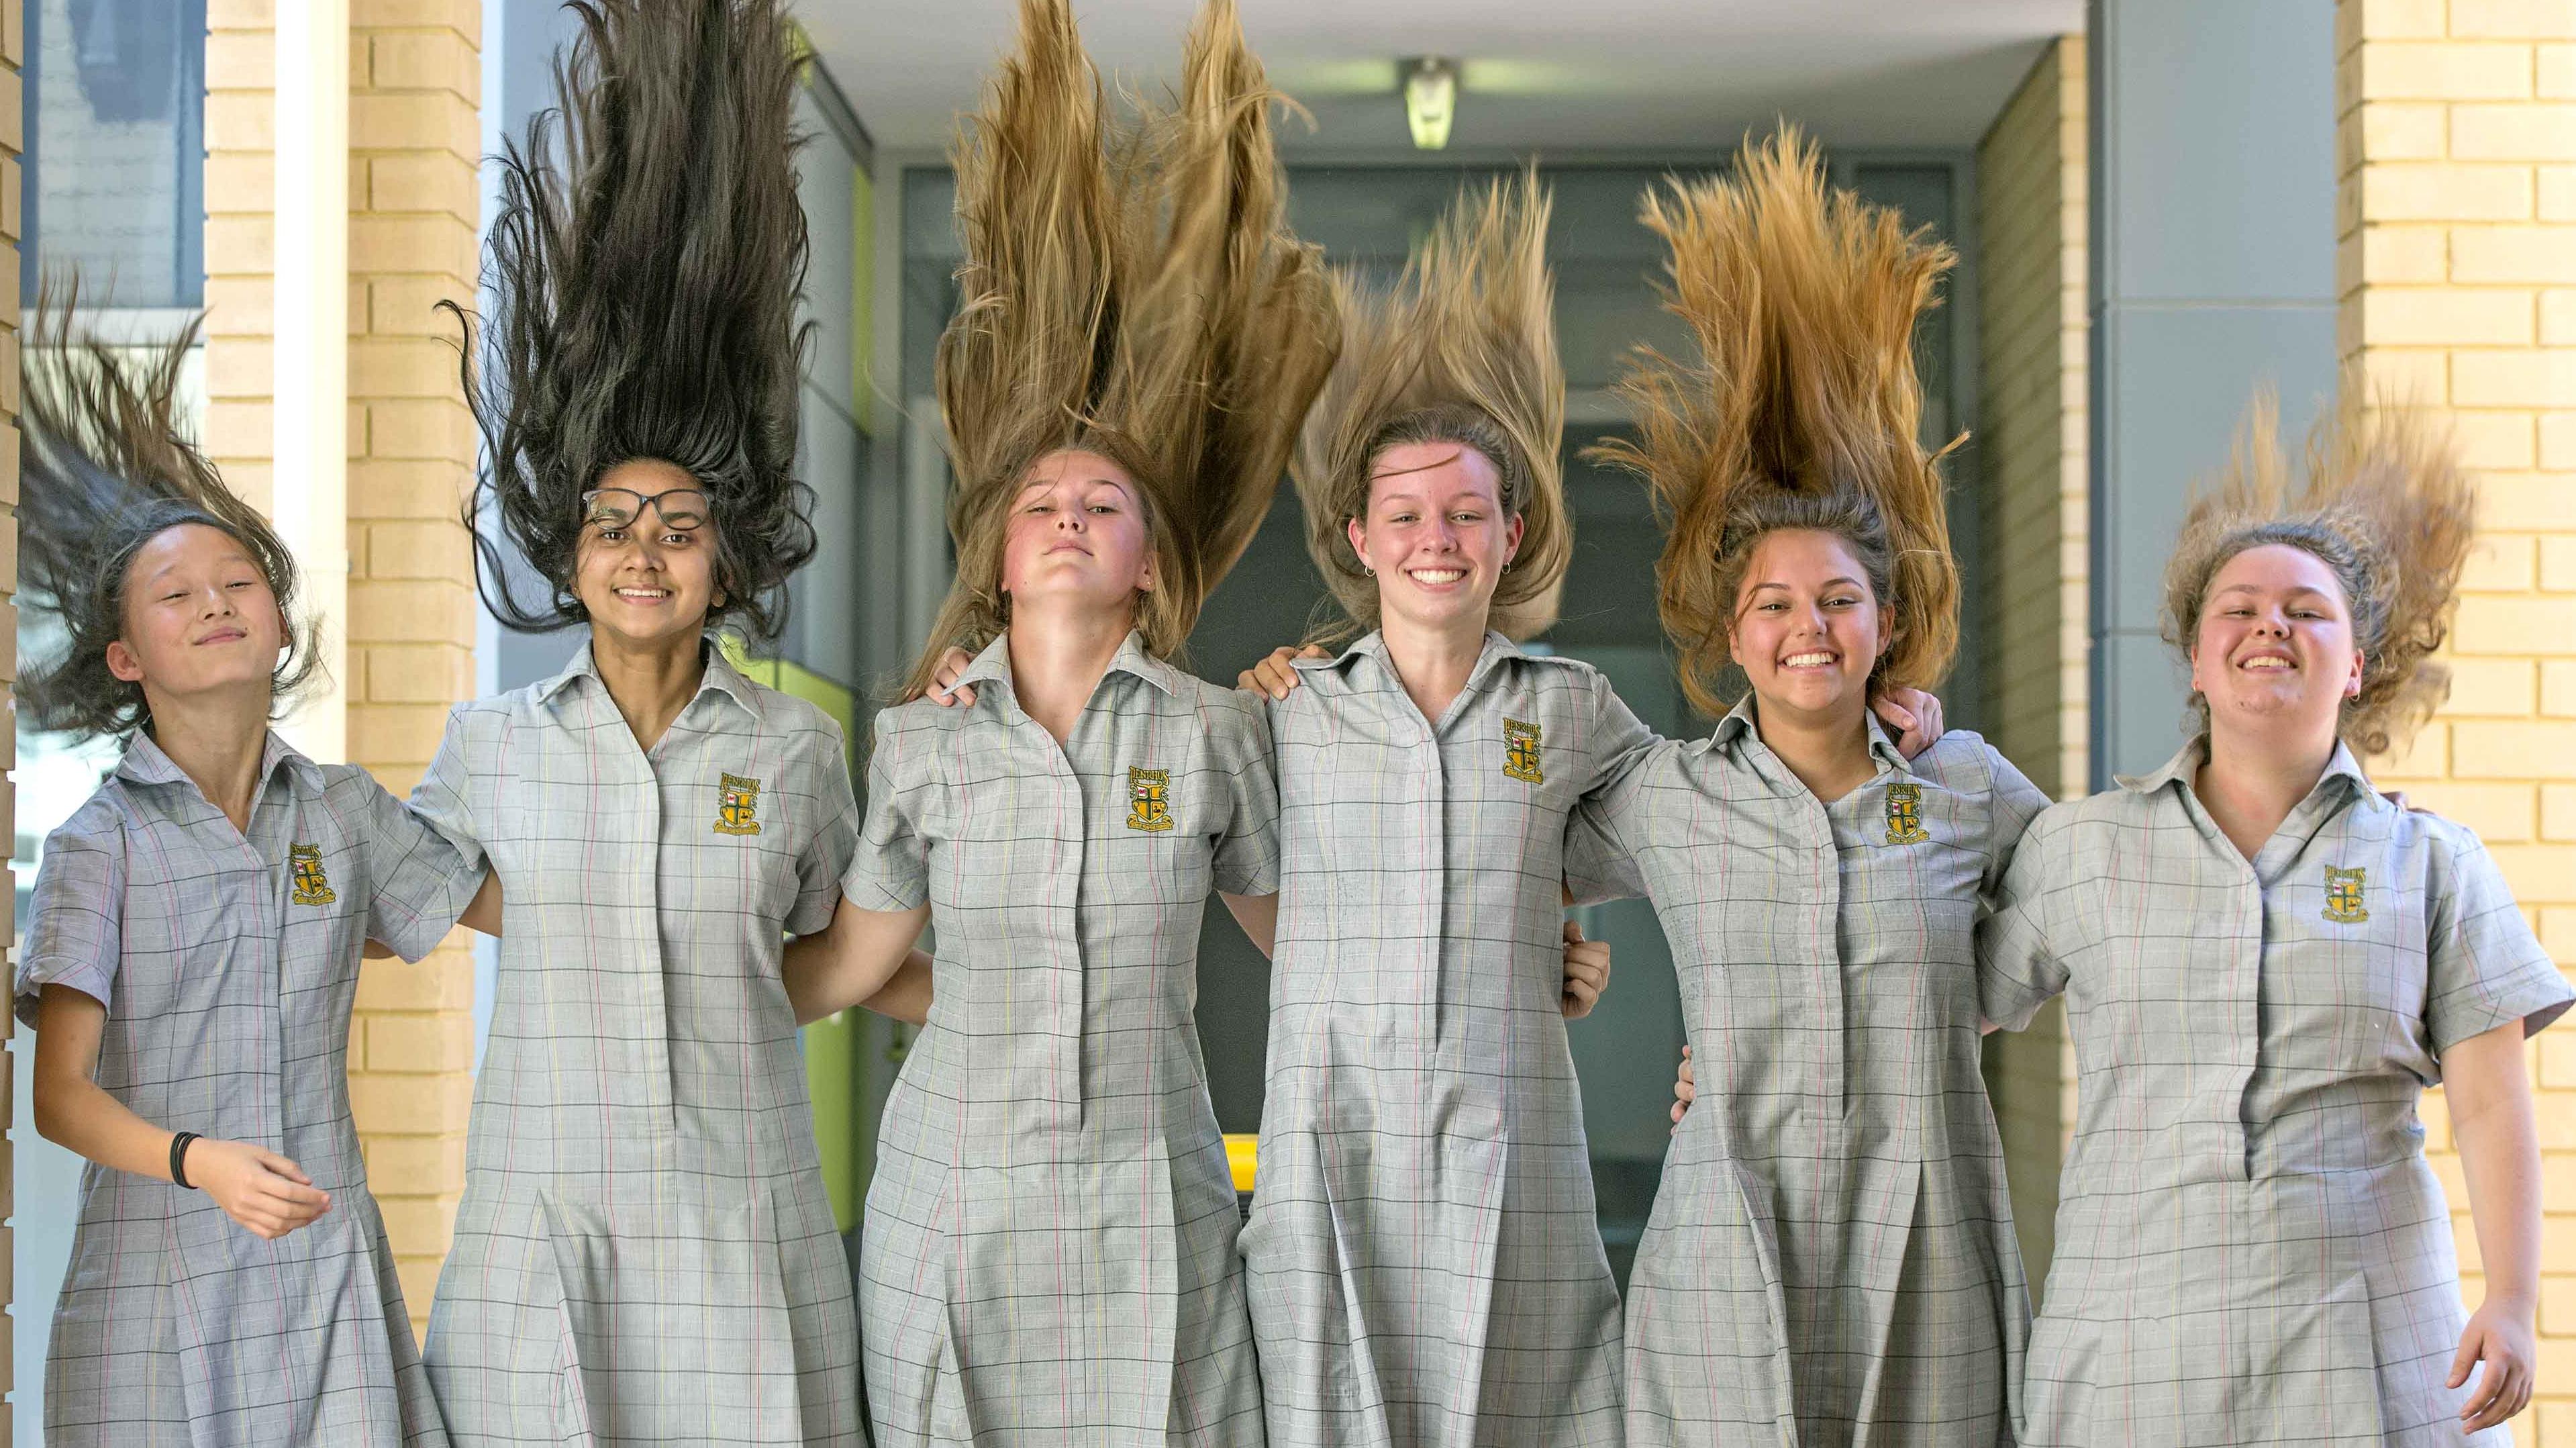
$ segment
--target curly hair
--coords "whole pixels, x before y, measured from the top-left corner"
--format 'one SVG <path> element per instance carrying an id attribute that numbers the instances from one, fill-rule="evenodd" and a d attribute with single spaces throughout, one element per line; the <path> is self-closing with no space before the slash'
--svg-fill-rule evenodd
<path id="1" fill-rule="evenodd" d="M 1497 471 L 1502 512 L 1523 519 L 1523 536 L 1510 571 L 1498 579 L 1492 602 L 1495 626 L 1514 639 L 1532 638 L 1554 622 L 1573 543 L 1563 491 L 1561 448 L 1566 386 L 1554 330 L 1553 280 L 1544 255 L 1551 200 L 1531 171 L 1512 181 L 1462 193 L 1413 255 L 1392 293 L 1369 293 L 1347 274 L 1337 274 L 1336 299 L 1344 320 L 1345 352 L 1306 422 L 1294 476 L 1307 518 L 1309 552 L 1346 620 L 1327 626 L 1319 638 L 1342 637 L 1377 625 L 1380 595 L 1348 537 L 1348 524 L 1367 515 L 1374 460 L 1389 448 L 1412 443 L 1448 443 L 1481 453 Z"/>
<path id="2" fill-rule="evenodd" d="M 2165 572 L 2164 638 L 2188 659 L 2212 582 L 2228 561 L 2251 548 L 2282 544 L 2314 555 L 2334 575 L 2349 609 L 2354 642 L 2364 661 L 2359 694 L 2343 701 L 2337 733 L 2365 757 L 2383 755 L 2412 735 L 2449 694 L 2449 671 L 2431 656 L 2447 638 L 2459 581 L 2475 536 L 2476 496 L 2446 433 L 2431 416 L 2384 399 L 2365 407 L 2357 380 L 2343 389 L 2344 403 L 2314 426 L 2305 447 L 2304 482 L 2293 484 L 2293 468 L 2280 442 L 2276 402 L 2268 394 L 2254 401 L 2221 486 L 2194 499 Z M 2207 701 L 2195 691 L 2189 703 L 2202 731 L 2208 728 Z"/>
<path id="3" fill-rule="evenodd" d="M 214 468 L 179 429 L 174 398 L 198 325 L 193 318 L 174 341 L 141 354 L 72 330 L 80 283 L 71 277 L 45 286 L 23 361 L 22 468 L 18 515 L 20 577 L 29 604 L 58 612 L 70 640 L 62 657 L 26 669 L 14 687 L 20 710 L 38 729 L 123 739 L 151 723 L 142 684 L 117 678 L 106 665 L 107 646 L 125 636 L 125 598 L 131 564 L 144 546 L 171 528 L 196 524 L 218 530 L 239 542 L 262 574 L 278 605 L 286 645 L 272 674 L 272 718 L 283 713 L 319 672 L 313 625 L 295 614 L 299 575 L 288 548 L 256 510 L 230 492 Z"/>
<path id="4" fill-rule="evenodd" d="M 935 374 L 956 482 L 948 513 L 958 572 L 908 687 L 923 688 L 947 647 L 981 648 L 1008 624 L 1000 567 L 1009 507 L 1028 468 L 1053 452 L 1080 448 L 1113 459 L 1136 480 L 1154 552 L 1157 586 L 1140 600 L 1138 622 L 1148 652 L 1169 657 L 1183 644 L 1207 595 L 1248 544 L 1274 499 L 1299 422 L 1334 361 L 1339 332 L 1317 251 L 1285 230 L 1285 181 L 1272 144 L 1270 110 L 1279 101 L 1245 44 L 1233 0 L 1206 0 L 1185 43 L 1182 85 L 1169 106 L 1144 106 L 1133 120 L 1112 119 L 1066 0 L 1021 0 L 1019 50 L 1003 66 L 955 147 L 963 305 L 940 340 Z"/>
<path id="5" fill-rule="evenodd" d="M 1957 645 L 1958 573 L 1950 549 L 1939 457 L 1921 444 L 1922 393 L 1913 360 L 1913 331 L 1955 255 L 1891 211 L 1827 188 L 1817 149 L 1792 127 L 1766 142 L 1748 142 L 1733 174 L 1648 194 L 1640 219 L 1670 245 L 1665 305 L 1691 326 L 1701 355 L 1689 364 L 1640 347 L 1615 385 L 1634 410 L 1638 437 L 1600 443 L 1587 456 L 1643 475 L 1669 528 L 1657 571 L 1659 617 L 1681 655 L 1682 685 L 1695 708 L 1723 713 L 1737 591 L 1755 543 L 1776 529 L 1816 527 L 1844 536 L 1870 569 L 1889 644 L 1872 676 L 1872 689 L 1932 686 L 1946 671 Z"/>
<path id="6" fill-rule="evenodd" d="M 807 258 L 807 228 L 797 192 L 790 115 L 799 61 L 776 0 L 568 0 L 583 28 L 554 71 L 559 107 L 535 116 L 522 143 L 506 145 L 484 276 L 493 301 L 477 347 L 473 321 L 458 306 L 465 394 L 485 440 L 485 468 L 465 513 L 476 540 L 478 588 L 493 614 L 514 629 L 542 632 L 587 621 L 573 586 L 584 519 L 581 495 L 620 462 L 657 458 L 689 472 L 709 496 L 719 599 L 707 621 L 757 639 L 773 637 L 785 618 L 788 577 L 815 553 L 811 490 L 795 479 L 800 369 L 812 327 L 794 320 Z M 551 590 L 546 598 L 522 601 L 484 522 L 487 512 Z"/>

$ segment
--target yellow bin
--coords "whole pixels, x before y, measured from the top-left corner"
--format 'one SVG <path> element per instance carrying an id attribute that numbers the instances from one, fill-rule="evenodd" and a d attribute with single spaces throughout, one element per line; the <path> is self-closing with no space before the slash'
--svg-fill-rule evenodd
<path id="1" fill-rule="evenodd" d="M 1233 1184 L 1239 1195 L 1248 1197 L 1255 1189 L 1257 1157 L 1257 1136 L 1250 1134 L 1226 1134 L 1223 1138 Z"/>

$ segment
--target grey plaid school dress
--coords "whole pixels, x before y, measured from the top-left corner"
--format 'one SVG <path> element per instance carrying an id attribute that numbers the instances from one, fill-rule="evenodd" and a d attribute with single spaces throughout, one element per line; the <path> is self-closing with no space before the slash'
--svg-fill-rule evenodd
<path id="1" fill-rule="evenodd" d="M 2007 875 L 2005 908 L 1987 924 L 1991 1018 L 2016 1027 L 2062 988 L 2079 1068 L 2077 1128 L 2063 1174 L 2055 1253 L 2028 1359 L 2026 1442 L 2036 1445 L 2458 1445 L 2462 1391 L 2443 1386 L 2465 1322 L 2445 1194 L 2424 1157 L 2416 1103 L 2453 1043 L 2517 1022 L 2536 1032 L 2564 1011 L 2572 996 L 2471 831 L 2386 801 L 2341 746 L 2317 785 L 2249 864 L 2192 794 L 2204 747 L 2196 742 L 2159 770 L 2040 816 Z M 2501 1425 L 2472 1440 L 2502 1448 L 2512 1437 Z"/>
<path id="2" fill-rule="evenodd" d="M 235 1225 L 207 1194 L 88 1164 L 69 1266 L 56 1306 L 46 1372 L 45 1440 L 52 1445 L 435 1445 L 447 1441 L 417 1355 L 380 1214 L 368 1190 L 346 1089 L 346 1049 L 363 942 L 373 936 L 414 960 L 437 945 L 481 879 L 359 767 L 315 764 L 270 734 L 246 836 L 143 734 L 91 799 L 48 839 L 29 914 L 16 989 L 17 1013 L 32 1026 L 44 985 L 74 988 L 107 1006 L 95 1081 L 152 1124 L 258 1145 L 292 1159 L 332 1200 L 323 1217 L 274 1241 Z"/>
<path id="3" fill-rule="evenodd" d="M 1610 1445 L 1620 1441 L 1619 1305 L 1596 1219 L 1580 1096 L 1561 1015 L 1563 850 L 1569 811 L 1652 737 L 1587 664 L 1528 654 L 1492 633 L 1462 692 L 1435 725 L 1422 718 L 1374 632 L 1334 660 L 1299 660 L 1300 687 L 1271 707 L 1281 793 L 1282 890 L 1256 1196 L 1242 1240 L 1273 1448 L 1319 1445 Z"/>
<path id="4" fill-rule="evenodd" d="M 1912 762 L 1869 720 L 1876 776 L 1829 805 L 1820 801 L 1759 739 L 1749 696 L 1704 741 L 1665 743 L 1582 810 L 1569 854 L 1576 888 L 1649 897 L 1674 951 L 1699 1090 L 1672 1143 L 1628 1286 L 1626 1420 L 1630 1445 L 2008 1445 L 2029 1311 L 1998 1134 L 1982 1081 L 1975 925 L 2025 827 L 2047 799 L 1975 733 L 1950 732 Z"/>
<path id="5" fill-rule="evenodd" d="M 458 706 L 413 806 L 501 881 L 505 914 L 497 994 L 469 1132 L 466 1183 L 424 1353 L 452 1437 L 459 1443 L 859 1443 L 863 1432 L 849 1268 L 821 1176 L 795 1019 L 780 977 L 782 937 L 829 924 L 857 818 L 840 729 L 811 704 L 746 681 L 710 646 L 702 686 L 648 753 L 640 749 L 584 649 L 561 675 L 525 689 Z"/>
<path id="6" fill-rule="evenodd" d="M 1276 890 L 1276 798 L 1259 704 L 1154 660 L 1130 634 L 1062 747 L 1016 703 L 1004 636 L 960 675 L 979 698 L 955 709 L 917 701 L 878 716 L 863 837 L 844 887 L 863 909 L 901 912 L 929 903 L 937 950 L 933 1005 L 885 1105 L 862 1238 L 860 1295 L 871 1409 L 881 1445 L 1260 1445 L 1260 1401 L 1235 1249 L 1237 1209 L 1194 1024 L 1196 944 L 1209 891 L 1262 896 Z"/>

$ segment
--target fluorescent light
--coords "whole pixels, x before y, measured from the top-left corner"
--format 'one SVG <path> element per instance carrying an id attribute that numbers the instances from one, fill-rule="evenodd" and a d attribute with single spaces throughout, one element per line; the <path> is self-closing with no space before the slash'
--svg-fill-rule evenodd
<path id="1" fill-rule="evenodd" d="M 1414 144 L 1421 150 L 1439 150 L 1447 145 L 1456 103 L 1458 68 L 1456 61 L 1442 57 L 1412 57 L 1399 62 L 1408 122 Z"/>

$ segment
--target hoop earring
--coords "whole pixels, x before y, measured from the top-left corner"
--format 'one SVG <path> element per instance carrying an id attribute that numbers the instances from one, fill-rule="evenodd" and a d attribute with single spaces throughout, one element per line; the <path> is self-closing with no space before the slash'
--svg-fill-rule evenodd
<path id="1" fill-rule="evenodd" d="M 1373 578 L 1376 576 L 1374 568 L 1363 563 L 1364 572 L 1368 578 Z"/>

